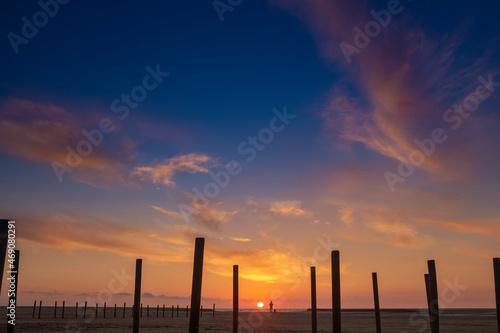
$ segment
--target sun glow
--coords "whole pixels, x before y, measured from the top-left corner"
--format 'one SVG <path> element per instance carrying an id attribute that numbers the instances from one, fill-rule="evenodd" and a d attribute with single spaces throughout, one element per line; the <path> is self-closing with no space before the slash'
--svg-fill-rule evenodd
<path id="1" fill-rule="evenodd" d="M 264 306 L 264 303 L 262 302 L 258 302 L 257 305 L 260 309 L 261 308 Z"/>

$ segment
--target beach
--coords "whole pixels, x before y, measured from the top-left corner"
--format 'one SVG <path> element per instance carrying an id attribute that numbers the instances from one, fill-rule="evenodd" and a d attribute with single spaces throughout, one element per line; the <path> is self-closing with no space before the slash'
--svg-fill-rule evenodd
<path id="1" fill-rule="evenodd" d="M 123 311 L 117 311 L 117 318 L 113 318 L 113 309 L 108 309 L 107 318 L 102 318 L 102 309 L 97 318 L 89 317 L 96 313 L 89 308 L 86 319 L 80 318 L 75 318 L 75 309 L 70 307 L 66 308 L 66 316 L 62 320 L 59 308 L 58 318 L 53 318 L 53 307 L 44 308 L 41 319 L 37 319 L 38 311 L 32 319 L 32 307 L 20 307 L 17 314 L 15 332 L 132 332 L 132 322 L 131 309 L 127 308 L 127 318 L 122 318 Z M 240 332 L 261 332 L 265 333 L 278 332 L 311 332 L 311 312 L 304 310 L 283 310 L 283 312 L 270 313 L 265 311 L 244 311 L 240 312 Z M 486 332 L 493 333 L 497 332 L 495 309 L 447 309 L 440 315 L 441 332 Z M 427 324 L 428 318 L 424 309 L 386 311 L 381 312 L 382 331 L 387 333 L 430 332 Z M 178 316 L 171 317 L 171 312 L 167 310 L 163 318 L 161 308 L 157 319 L 156 308 L 150 311 L 150 317 L 146 317 L 145 309 L 140 322 L 141 331 L 154 333 L 188 332 L 189 319 L 185 314 L 185 308 Z M 375 321 L 373 312 L 364 310 L 342 311 L 342 332 L 363 333 L 375 332 Z M 232 311 L 219 310 L 212 316 L 212 311 L 204 311 L 203 316 L 200 320 L 200 332 L 232 332 Z M 325 311 L 318 311 L 318 332 L 332 332 L 331 312 Z M 2 315 L 5 319 L 5 308 L 2 308 Z"/>

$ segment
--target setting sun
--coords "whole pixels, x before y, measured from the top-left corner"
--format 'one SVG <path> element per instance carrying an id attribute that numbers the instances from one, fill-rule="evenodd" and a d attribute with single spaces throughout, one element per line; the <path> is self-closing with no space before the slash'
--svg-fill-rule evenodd
<path id="1" fill-rule="evenodd" d="M 264 305 L 264 303 L 262 302 L 260 302 L 256 305 L 260 308 L 262 308 Z"/>

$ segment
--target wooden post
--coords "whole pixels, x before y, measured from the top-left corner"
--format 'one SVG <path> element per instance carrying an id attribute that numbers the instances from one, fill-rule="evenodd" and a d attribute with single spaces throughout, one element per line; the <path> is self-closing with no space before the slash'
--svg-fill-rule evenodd
<path id="1" fill-rule="evenodd" d="M 439 333 L 439 308 L 438 299 L 437 278 L 436 269 L 434 260 L 428 260 L 429 283 L 430 297 L 430 324 L 432 333 Z"/>
<path id="2" fill-rule="evenodd" d="M 149 317 L 149 303 L 147 306 L 147 317 Z"/>
<path id="3" fill-rule="evenodd" d="M 205 238 L 196 238 L 195 244 L 195 248 L 193 268 L 192 293 L 191 291 L 191 313 L 189 327 L 189 333 L 199 333 L 199 312 L 201 304 L 202 277 L 203 269 L 203 264 L 204 248 Z"/>
<path id="4" fill-rule="evenodd" d="M 496 307 L 497 311 L 497 324 L 498 332 L 500 333 L 500 258 L 495 258 L 493 259 L 494 269 L 495 290 Z"/>
<path id="5" fill-rule="evenodd" d="M 126 302 L 124 302 L 123 313 L 123 318 L 125 318 L 126 308 Z"/>
<path id="6" fill-rule="evenodd" d="M 13 262 L 8 265 L 7 273 L 8 275 L 7 280 L 9 281 L 8 283 L 10 286 L 14 282 L 14 288 L 13 293 L 8 292 L 9 306 L 7 309 L 10 313 L 9 307 L 13 305 L 14 317 L 16 312 L 17 308 L 17 296 L 19 292 L 18 279 L 19 272 L 20 250 L 14 250 L 13 259 L 11 256 L 9 247 L 9 260 L 14 259 Z M 7 315 L 7 333 L 14 333 L 15 323 L 15 318 L 16 317 L 12 318 Z M 14 324 L 9 323 L 13 319 Z"/>
<path id="7" fill-rule="evenodd" d="M 96 319 L 98 316 L 98 303 L 96 303 L 95 316 Z"/>
<path id="8" fill-rule="evenodd" d="M 189 310 L 187 305 L 186 307 L 186 317 L 190 316 L 189 315 Z M 192 314 L 192 311 L 191 312 Z"/>
<path id="9" fill-rule="evenodd" d="M 56 318 L 57 312 L 57 301 L 55 301 L 54 314 L 54 318 Z"/>
<path id="10" fill-rule="evenodd" d="M 75 318 L 78 318 L 78 302 L 76 302 L 75 311 Z"/>
<path id="11" fill-rule="evenodd" d="M 1 293 L 1 282 L 3 282 L 3 276 L 6 256 L 7 254 L 8 235 L 9 221 L 11 220 L 5 219 L 0 219 L 0 295 Z"/>
<path id="12" fill-rule="evenodd" d="M 174 305 L 172 305 L 172 311 L 171 316 L 173 319 L 174 315 Z"/>
<path id="13" fill-rule="evenodd" d="M 213 309 L 212 312 L 214 318 L 215 315 L 215 303 L 213 303 Z"/>
<path id="14" fill-rule="evenodd" d="M 332 313 L 333 329 L 333 333 L 341 333 L 341 306 L 340 283 L 340 255 L 338 249 L 331 252 L 332 292 Z"/>
<path id="15" fill-rule="evenodd" d="M 65 301 L 63 301 L 62 310 L 62 317 L 60 318 L 64 319 L 65 309 Z"/>
<path id="16" fill-rule="evenodd" d="M 377 333 L 381 333 L 381 325 L 380 312 L 379 299 L 378 282 L 377 273 L 373 271 L 372 276 L 373 287 L 374 303 L 375 314 L 376 324 L 376 331 Z"/>
<path id="17" fill-rule="evenodd" d="M 179 305 L 177 305 L 177 317 L 179 317 Z"/>
<path id="18" fill-rule="evenodd" d="M 36 301 L 35 299 L 33 307 L 33 312 L 32 317 L 34 320 L 36 308 Z"/>
<path id="19" fill-rule="evenodd" d="M 233 265 L 233 333 L 237 333 L 238 332 L 239 320 L 239 266 L 237 265 Z"/>
<path id="20" fill-rule="evenodd" d="M 140 319 L 139 315 L 139 307 L 140 305 L 142 310 L 141 297 L 141 289 L 142 267 L 142 259 L 136 259 L 136 268 L 135 285 L 134 300 L 133 323 L 133 333 L 138 333 L 139 331 L 139 323 Z M 141 312 L 141 316 L 142 315 L 142 311 Z"/>
<path id="21" fill-rule="evenodd" d="M 159 305 L 157 305 L 157 319 L 159 316 Z"/>
<path id="22" fill-rule="evenodd" d="M 163 304 L 163 315 L 161 316 L 165 317 L 165 304 Z"/>
<path id="23" fill-rule="evenodd" d="M 42 318 L 41 317 L 42 304 L 42 300 L 40 300 L 39 306 L 38 319 Z"/>
<path id="24" fill-rule="evenodd" d="M 117 305 L 115 302 L 114 309 L 114 318 L 116 318 L 117 310 Z"/>
<path id="25" fill-rule="evenodd" d="M 104 302 L 103 319 L 104 318 L 106 318 L 106 302 Z"/>
<path id="26" fill-rule="evenodd" d="M 426 296 L 428 308 L 429 317 L 430 319 L 431 312 L 431 308 L 430 303 L 431 297 L 429 279 L 429 274 L 424 274 L 425 284 L 426 292 Z"/>
<path id="27" fill-rule="evenodd" d="M 317 333 L 317 308 L 316 287 L 316 276 L 315 267 L 310 267 L 311 289 L 311 317 L 312 333 Z"/>
<path id="28" fill-rule="evenodd" d="M 87 303 L 87 301 L 85 301 L 84 310 L 84 318 L 86 318 Z"/>

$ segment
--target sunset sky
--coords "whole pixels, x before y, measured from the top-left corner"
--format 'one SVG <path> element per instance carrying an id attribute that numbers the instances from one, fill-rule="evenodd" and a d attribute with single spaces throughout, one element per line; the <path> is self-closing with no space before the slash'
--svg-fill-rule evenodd
<path id="1" fill-rule="evenodd" d="M 21 252 L 18 301 L 23 305 L 66 300 L 66 304 L 99 298 L 112 304 L 132 301 L 135 258 L 143 258 L 143 304 L 189 305 L 194 239 L 206 237 L 202 305 L 231 308 L 232 265 L 239 264 L 241 308 L 255 308 L 258 301 L 273 302 L 276 308 L 309 308 L 309 265 L 317 266 L 318 307 L 331 307 L 329 250 L 339 249 L 341 254 L 342 304 L 345 308 L 372 307 L 371 272 L 378 272 L 381 308 L 426 307 L 424 276 L 428 259 L 436 259 L 439 289 L 449 291 L 441 300 L 442 307 L 494 307 L 492 258 L 500 256 L 500 159 L 498 144 L 500 137 L 500 3 L 496 1 L 334 1 L 318 0 L 226 1 L 125 1 L 49 3 L 48 15 L 37 1 L 1 3 L 0 122 L 0 218 L 16 220 L 18 248 Z M 0 304 L 7 304 L 6 292 L 1 293 Z"/>

